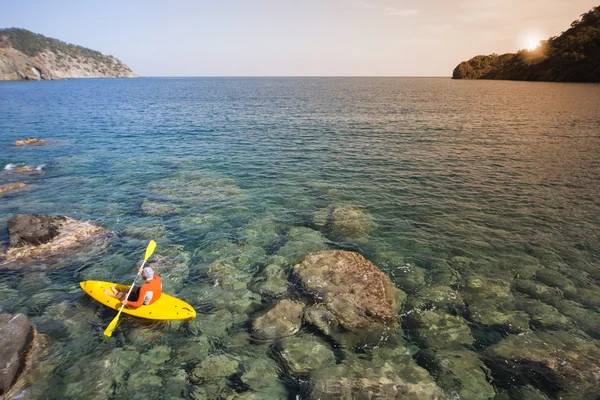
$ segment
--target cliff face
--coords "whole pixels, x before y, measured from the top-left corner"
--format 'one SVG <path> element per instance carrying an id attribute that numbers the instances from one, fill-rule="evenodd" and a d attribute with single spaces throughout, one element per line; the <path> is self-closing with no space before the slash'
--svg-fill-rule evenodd
<path id="1" fill-rule="evenodd" d="M 600 82 L 600 5 L 582 16 L 581 20 L 577 20 L 571 24 L 571 28 L 564 32 L 558 37 L 551 38 L 541 43 L 540 47 L 532 51 L 522 50 L 515 54 L 477 56 L 465 62 L 460 63 L 453 71 L 453 79 L 495 79 L 541 81 L 574 82 Z"/>
<path id="2" fill-rule="evenodd" d="M 137 77 L 128 66 L 112 56 L 106 56 L 99 52 L 43 36 L 23 29 L 13 28 L 9 29 L 0 29 L 0 80 L 42 80 L 72 78 Z"/>

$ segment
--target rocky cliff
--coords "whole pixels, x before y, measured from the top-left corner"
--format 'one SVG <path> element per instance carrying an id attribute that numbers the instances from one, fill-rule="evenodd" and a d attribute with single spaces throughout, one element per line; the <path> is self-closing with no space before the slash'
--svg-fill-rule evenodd
<path id="1" fill-rule="evenodd" d="M 537 49 L 530 51 L 522 50 L 515 54 L 477 56 L 465 62 L 460 63 L 453 71 L 453 79 L 494 79 L 567 82 L 600 82 L 600 5 L 587 13 L 582 15 L 580 20 L 574 21 L 569 29 L 557 37 L 553 37 L 541 43 Z"/>
<path id="2" fill-rule="evenodd" d="M 138 77 L 128 66 L 112 56 L 107 56 L 97 51 L 75 45 L 65 43 L 59 40 L 43 36 L 24 29 L 11 28 L 9 29 L 0 29 L 0 80 L 47 80 L 69 78 Z"/>

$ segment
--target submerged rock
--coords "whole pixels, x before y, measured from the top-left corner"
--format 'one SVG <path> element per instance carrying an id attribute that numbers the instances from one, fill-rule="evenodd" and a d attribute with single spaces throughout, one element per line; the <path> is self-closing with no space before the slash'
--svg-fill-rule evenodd
<path id="1" fill-rule="evenodd" d="M 301 227 L 292 227 L 287 234 L 285 244 L 278 250 L 276 255 L 283 258 L 289 266 L 298 262 L 309 253 L 316 252 L 328 249 L 328 240 L 320 233 L 309 228 Z"/>
<path id="2" fill-rule="evenodd" d="M 260 339 L 275 339 L 296 334 L 300 328 L 302 323 L 302 316 L 304 304 L 285 299 L 280 301 L 277 305 L 254 321 L 253 326 L 253 332 L 254 336 Z"/>
<path id="3" fill-rule="evenodd" d="M 0 194 L 2 194 L 6 192 L 14 191 L 25 187 L 28 186 L 24 183 L 12 183 L 14 184 L 10 184 L 0 185 Z"/>
<path id="4" fill-rule="evenodd" d="M 536 271 L 535 279 L 546 285 L 560 289 L 565 295 L 571 295 L 576 293 L 577 289 L 571 280 L 564 276 L 560 273 L 556 271 L 544 268 L 543 268 Z"/>
<path id="5" fill-rule="evenodd" d="M 487 349 L 485 353 L 491 360 L 490 366 L 496 373 L 530 377 L 531 381 L 543 386 L 546 391 L 584 398 L 600 393 L 600 349 L 595 343 L 566 332 L 546 332 L 538 331 L 527 334 L 519 335 L 510 335 L 498 343 Z"/>
<path id="6" fill-rule="evenodd" d="M 577 302 L 566 300 L 561 300 L 557 305 L 558 310 L 574 322 L 576 326 L 594 338 L 600 340 L 600 313 L 583 307 Z"/>
<path id="7" fill-rule="evenodd" d="M 312 253 L 305 257 L 302 262 L 294 267 L 294 272 L 300 279 L 310 295 L 336 317 L 342 327 L 350 331 L 370 330 L 375 331 L 394 330 L 397 325 L 397 314 L 406 295 L 392 284 L 389 278 L 374 265 L 359 254 L 346 251 L 335 250 Z"/>
<path id="8" fill-rule="evenodd" d="M 10 314 L 0 314 L 0 396 L 6 394 L 12 386 L 14 391 L 23 388 L 27 383 L 25 379 L 40 356 L 46 344 L 46 340 L 41 334 L 40 336 L 25 315 L 21 314 L 12 315 Z"/>
<path id="9" fill-rule="evenodd" d="M 487 278 L 480 275 L 472 275 L 465 279 L 465 284 L 462 288 L 462 295 L 468 307 L 469 313 L 469 318 L 474 322 L 488 326 L 501 328 L 509 332 L 517 333 L 525 331 L 529 329 L 529 315 L 522 311 L 517 310 L 515 304 L 515 300 L 510 288 L 510 283 L 502 279 Z"/>
<path id="10" fill-rule="evenodd" d="M 322 210 L 316 213 L 313 219 L 315 226 L 328 232 L 334 234 L 338 234 L 348 239 L 364 239 L 370 233 L 373 228 L 373 217 L 360 207 L 351 205 L 338 205 L 333 206 L 326 210 Z"/>
<path id="11" fill-rule="evenodd" d="M 494 398 L 495 392 L 493 388 L 487 380 L 487 375 L 489 375 L 489 370 L 478 357 L 477 353 L 466 350 L 454 350 L 450 351 L 422 351 L 417 355 L 421 365 L 424 365 L 431 371 L 439 386 L 455 398 L 463 399 L 482 400 Z"/>
<path id="12" fill-rule="evenodd" d="M 269 296 L 275 298 L 282 297 L 287 292 L 289 284 L 288 278 L 288 274 L 283 266 L 274 263 L 270 263 L 254 278 L 251 287 L 252 290 L 263 296 Z"/>
<path id="13" fill-rule="evenodd" d="M 91 245 L 94 241 L 108 238 L 111 234 L 105 229 L 89 222 L 76 220 L 66 217 L 19 214 L 9 220 L 8 227 L 10 238 L 10 247 L 4 256 L 7 261 L 29 258 L 43 258 L 58 255 L 84 245 Z"/>
<path id="14" fill-rule="evenodd" d="M 193 383 L 199 384 L 217 380 L 228 377 L 236 373 L 239 365 L 238 361 L 225 354 L 216 355 L 210 356 L 203 361 L 196 367 L 194 369 L 191 374 L 190 379 Z"/>
<path id="15" fill-rule="evenodd" d="M 519 309 L 528 313 L 531 319 L 530 323 L 534 328 L 541 329 L 546 329 L 567 330 L 572 327 L 571 321 L 565 316 L 561 314 L 558 310 L 553 307 L 541 302 L 538 300 L 524 298 L 517 301 L 517 306 Z"/>
<path id="16" fill-rule="evenodd" d="M 473 338 L 471 331 L 466 323 L 461 317 L 450 315 L 442 311 L 436 310 L 430 310 L 428 311 L 418 311 L 410 313 L 406 318 L 406 325 L 410 333 L 422 347 L 432 349 L 456 349 L 473 344 Z"/>
<path id="17" fill-rule="evenodd" d="M 175 204 L 147 199 L 142 202 L 141 209 L 144 214 L 152 216 L 170 215 L 177 214 L 181 211 Z"/>
<path id="18" fill-rule="evenodd" d="M 283 368 L 289 373 L 293 375 L 308 375 L 311 371 L 335 364 L 335 356 L 329 345 L 316 337 L 312 335 L 299 335 L 285 338 L 277 342 L 274 346 L 274 350 L 279 360 L 281 360 Z"/>
<path id="19" fill-rule="evenodd" d="M 514 288 L 518 291 L 530 297 L 541 301 L 550 305 L 556 305 L 563 297 L 563 292 L 558 288 L 548 286 L 544 284 L 529 280 L 521 279 L 514 280 Z"/>
<path id="20" fill-rule="evenodd" d="M 39 144 L 47 143 L 49 141 L 45 139 L 41 139 L 30 137 L 26 139 L 17 139 L 14 144 L 17 146 L 22 146 L 26 145 Z"/>
<path id="21" fill-rule="evenodd" d="M 304 321 L 317 327 L 320 331 L 329 336 L 334 336 L 339 329 L 340 324 L 335 315 L 331 312 L 322 304 L 317 304 L 306 307 L 304 311 Z"/>
<path id="22" fill-rule="evenodd" d="M 462 310 L 464 307 L 464 303 L 462 297 L 459 292 L 448 286 L 430 286 L 424 288 L 414 295 L 409 297 L 407 304 L 407 309 L 427 310 L 431 309 L 454 310 Z"/>
<path id="23" fill-rule="evenodd" d="M 338 365 L 314 371 L 311 377 L 311 388 L 310 399 L 317 400 L 358 399 L 393 399 L 416 400 L 430 400 L 445 399 L 444 394 L 426 370 L 418 366 L 413 362 L 406 364 L 398 364 L 386 362 L 382 365 L 374 366 L 367 360 L 352 359 Z"/>

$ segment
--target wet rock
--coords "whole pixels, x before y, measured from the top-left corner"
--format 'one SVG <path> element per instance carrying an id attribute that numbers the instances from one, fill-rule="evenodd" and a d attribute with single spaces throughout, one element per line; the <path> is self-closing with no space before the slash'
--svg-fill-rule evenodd
<path id="1" fill-rule="evenodd" d="M 373 228 L 373 217 L 361 207 L 350 205 L 338 205 L 333 206 L 326 210 L 322 210 L 316 213 L 313 219 L 315 226 L 326 231 L 334 234 L 338 234 L 348 239 L 363 239 L 370 233 Z"/>
<path id="2" fill-rule="evenodd" d="M 60 255 L 65 252 L 73 250 L 81 246 L 95 244 L 110 237 L 111 233 L 103 228 L 88 222 L 75 220 L 68 217 L 56 217 L 52 216 L 19 214 L 9 220 L 8 227 L 10 238 L 10 247 L 4 256 L 7 261 L 29 258 L 44 258 L 56 255 Z"/>
<path id="3" fill-rule="evenodd" d="M 316 337 L 312 335 L 300 335 L 298 336 L 289 337 L 279 340 L 274 346 L 274 350 L 278 359 L 282 361 L 282 365 L 287 372 L 293 375 L 308 375 L 311 371 L 335 364 L 335 356 L 329 345 Z"/>
<path id="4" fill-rule="evenodd" d="M 25 183 L 12 183 L 14 184 L 10 184 L 0 185 L 0 194 L 2 194 L 6 192 L 13 191 L 23 188 L 27 186 Z"/>
<path id="5" fill-rule="evenodd" d="M 473 337 L 469 328 L 465 321 L 461 317 L 450 315 L 439 310 L 419 311 L 410 313 L 406 318 L 407 326 L 410 330 L 410 333 L 422 347 L 432 349 L 456 349 L 473 344 Z"/>
<path id="6" fill-rule="evenodd" d="M 13 386 L 13 391 L 17 389 L 21 390 L 27 385 L 26 378 L 33 368 L 42 354 L 47 344 L 45 337 L 39 335 L 25 315 L 21 314 L 0 314 L 0 396 L 7 393 Z"/>
<path id="7" fill-rule="evenodd" d="M 539 301 L 537 300 L 524 298 L 517 301 L 517 308 L 528 313 L 531 319 L 530 324 L 537 329 L 546 329 L 567 330 L 572 327 L 570 320 L 553 307 Z"/>
<path id="8" fill-rule="evenodd" d="M 327 310 L 325 306 L 321 304 L 317 304 L 309 306 L 304 309 L 304 321 L 317 327 L 320 331 L 329 336 L 334 336 L 339 329 L 340 323 L 334 314 Z"/>
<path id="9" fill-rule="evenodd" d="M 518 291 L 540 301 L 550 305 L 556 305 L 563 297 L 563 293 L 560 289 L 548 286 L 544 284 L 529 280 L 519 279 L 514 281 L 514 288 Z"/>
<path id="10" fill-rule="evenodd" d="M 275 339 L 295 334 L 301 328 L 304 304 L 286 299 L 278 302 L 276 306 L 255 320 L 253 324 L 253 335 L 260 339 Z"/>
<path id="11" fill-rule="evenodd" d="M 573 283 L 569 279 L 558 272 L 553 270 L 543 268 L 536 271 L 535 279 L 541 282 L 548 286 L 557 288 L 561 290 L 567 296 L 575 293 L 577 289 Z"/>
<path id="12" fill-rule="evenodd" d="M 494 398 L 495 392 L 493 388 L 487 380 L 487 377 L 490 373 L 488 369 L 479 358 L 476 352 L 464 350 L 454 350 L 450 351 L 424 351 L 419 353 L 418 358 L 421 365 L 425 365 L 427 369 L 431 371 L 439 386 L 454 398 L 479 400 L 490 399 Z"/>
<path id="13" fill-rule="evenodd" d="M 346 251 L 337 250 L 312 253 L 305 257 L 302 262 L 294 267 L 294 271 L 312 297 L 336 317 L 342 327 L 351 331 L 363 330 L 380 331 L 394 329 L 397 325 L 397 314 L 406 295 L 394 286 L 388 277 L 375 266 L 359 254 Z"/>
<path id="14" fill-rule="evenodd" d="M 236 373 L 239 365 L 238 361 L 225 354 L 217 355 L 210 356 L 195 367 L 191 374 L 190 379 L 193 383 L 198 384 L 217 380 L 228 377 Z"/>
<path id="15" fill-rule="evenodd" d="M 547 332 L 537 331 L 528 334 L 520 335 L 510 335 L 498 343 L 487 349 L 485 353 L 492 361 L 490 366 L 497 373 L 529 377 L 532 382 L 536 382 L 550 392 L 559 393 L 566 396 L 575 395 L 579 398 L 600 393 L 600 349 L 594 343 L 567 332 L 551 331 Z"/>
<path id="16" fill-rule="evenodd" d="M 60 227 L 65 223 L 67 217 L 61 217 L 42 215 L 37 215 L 17 214 L 8 221 L 8 230 L 10 237 L 10 247 L 17 247 L 31 245 L 38 245 L 46 243 L 58 236 Z"/>
<path id="17" fill-rule="evenodd" d="M 27 145 L 40 144 L 46 143 L 49 141 L 45 139 L 41 139 L 30 137 L 31 138 L 24 139 L 20 139 L 16 140 L 14 144 L 17 146 L 23 146 Z"/>
<path id="18" fill-rule="evenodd" d="M 206 274 L 215 281 L 215 286 L 220 286 L 227 290 L 238 290 L 245 289 L 252 278 L 248 272 L 237 268 L 230 263 L 218 261 L 211 264 Z"/>
<path id="19" fill-rule="evenodd" d="M 292 265 L 298 262 L 309 253 L 316 252 L 328 249 L 329 243 L 327 239 L 320 233 L 309 228 L 301 227 L 292 227 L 286 236 L 286 243 L 278 250 L 276 255 L 281 257 L 286 260 L 286 265 Z"/>
<path id="20" fill-rule="evenodd" d="M 444 399 L 445 397 L 443 393 L 426 370 L 413 363 L 399 365 L 387 362 L 380 366 L 375 367 L 367 360 L 358 360 L 352 359 L 338 365 L 314 371 L 311 377 L 311 392 L 309 398 L 314 400 L 353 399 L 390 399 L 425 400 Z"/>

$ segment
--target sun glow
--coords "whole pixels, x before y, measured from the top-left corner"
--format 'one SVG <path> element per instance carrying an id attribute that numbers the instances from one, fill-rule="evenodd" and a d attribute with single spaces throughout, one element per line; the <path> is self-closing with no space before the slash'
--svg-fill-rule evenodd
<path id="1" fill-rule="evenodd" d="M 524 48 L 530 51 L 537 49 L 540 45 L 540 41 L 544 39 L 542 34 L 536 33 L 528 32 L 528 33 L 521 36 L 521 40 L 520 48 Z"/>

